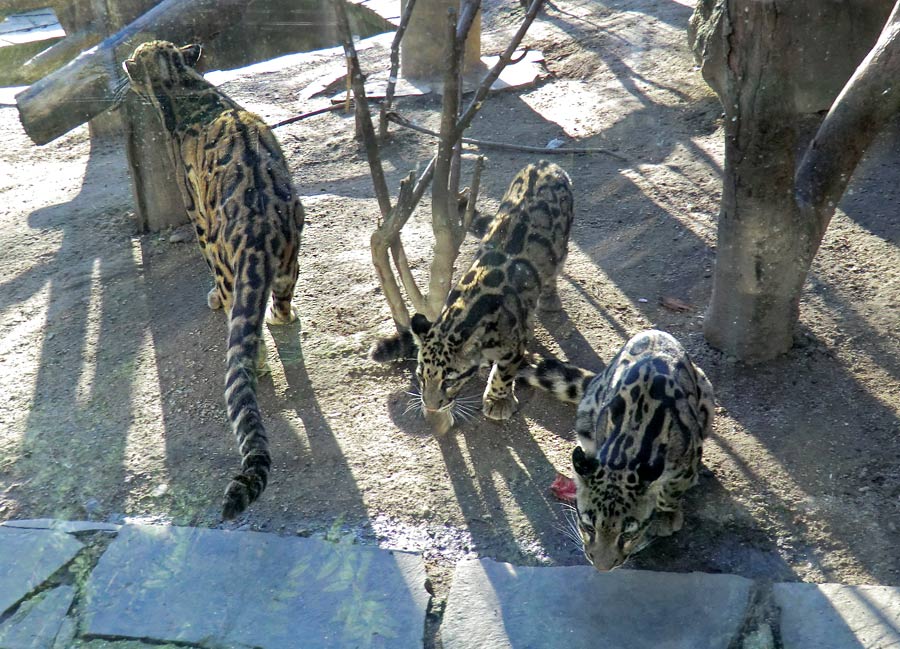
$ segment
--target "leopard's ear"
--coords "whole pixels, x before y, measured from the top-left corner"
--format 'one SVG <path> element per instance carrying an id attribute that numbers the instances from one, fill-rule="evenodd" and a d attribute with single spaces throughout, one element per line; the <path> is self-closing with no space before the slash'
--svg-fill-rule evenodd
<path id="1" fill-rule="evenodd" d="M 411 320 L 411 329 L 414 335 L 418 337 L 421 337 L 425 335 L 430 331 L 432 324 L 427 317 L 420 313 L 416 313 Z"/>
<path id="2" fill-rule="evenodd" d="M 198 44 L 191 44 L 179 48 L 185 64 L 191 67 L 195 67 L 202 53 L 202 47 Z"/>
<path id="3" fill-rule="evenodd" d="M 586 478 L 593 476 L 598 470 L 600 465 L 598 460 L 594 457 L 588 457 L 580 446 L 576 446 L 572 454 L 572 465 L 577 475 Z"/>
<path id="4" fill-rule="evenodd" d="M 129 78 L 133 79 L 139 76 L 139 73 L 137 69 L 137 62 L 133 59 L 125 59 L 122 64 L 123 70 L 125 71 Z"/>

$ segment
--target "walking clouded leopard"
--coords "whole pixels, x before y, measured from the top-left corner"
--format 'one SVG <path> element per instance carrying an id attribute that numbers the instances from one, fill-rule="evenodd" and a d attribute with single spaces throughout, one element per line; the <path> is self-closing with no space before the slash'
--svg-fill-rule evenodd
<path id="1" fill-rule="evenodd" d="M 514 413 L 518 402 L 514 394 L 514 381 L 532 333 L 534 313 L 539 300 L 543 309 L 556 310 L 561 306 L 556 287 L 556 277 L 564 262 L 573 218 L 573 198 L 570 178 L 561 167 L 541 160 L 520 170 L 509 186 L 497 214 L 490 224 L 472 264 L 449 295 L 434 324 L 421 314 L 416 314 L 411 320 L 411 333 L 418 350 L 417 374 L 422 409 L 439 432 L 448 429 L 461 411 L 456 400 L 461 389 L 482 365 L 493 365 L 483 397 L 483 413 L 490 419 L 505 420 Z M 404 347 L 404 335 L 380 342 L 372 352 L 375 360 L 387 360 Z"/>
<path id="2" fill-rule="evenodd" d="M 298 272 L 297 258 L 304 218 L 302 207 L 292 186 L 289 170 L 278 142 L 267 125 L 206 81 L 194 68 L 200 54 L 200 45 L 177 46 L 165 41 L 153 41 L 140 45 L 123 65 L 133 91 L 156 108 L 166 132 L 179 188 L 203 255 L 216 281 L 206 300 L 211 309 L 223 308 L 228 315 L 228 345 L 225 395 L 228 415 L 242 455 L 242 472 L 231 480 L 224 496 L 223 517 L 230 518 L 244 510 L 266 487 L 271 463 L 266 436 L 256 398 L 257 370 L 266 366 L 262 326 L 270 292 L 274 300 L 265 321 L 271 324 L 287 324 L 296 319 L 291 303 Z"/>
<path id="3" fill-rule="evenodd" d="M 642 331 L 627 341 L 607 367 L 596 376 L 553 360 L 539 362 L 519 373 L 527 382 L 555 393 L 558 397 L 572 401 L 580 397 L 575 426 L 579 446 L 573 450 L 572 462 L 575 473 L 575 497 L 578 529 L 587 559 L 599 570 L 613 569 L 646 545 L 655 536 L 667 536 L 679 530 L 683 522 L 680 497 L 697 482 L 703 442 L 711 430 L 714 411 L 712 386 L 702 370 L 693 364 L 685 350 L 670 334 L 656 330 Z"/>

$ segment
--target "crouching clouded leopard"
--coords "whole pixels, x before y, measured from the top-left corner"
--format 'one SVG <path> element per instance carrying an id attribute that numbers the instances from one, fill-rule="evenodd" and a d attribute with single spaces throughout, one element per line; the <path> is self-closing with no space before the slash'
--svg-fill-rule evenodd
<path id="1" fill-rule="evenodd" d="M 435 323 L 416 313 L 411 322 L 412 335 L 418 348 L 417 376 L 422 409 L 439 433 L 449 429 L 458 415 L 465 413 L 465 404 L 457 403 L 457 394 L 482 365 L 492 365 L 483 400 L 483 413 L 489 418 L 501 421 L 512 416 L 518 403 L 514 393 L 514 381 L 532 333 L 534 313 L 539 301 L 542 308 L 556 310 L 561 305 L 556 290 L 556 277 L 566 258 L 568 240 L 573 218 L 573 198 L 570 178 L 561 167 L 542 160 L 519 171 L 509 186 L 497 214 L 490 224 L 472 264 L 449 295 Z M 372 356 L 383 358 L 392 338 L 377 345 Z"/>
<path id="2" fill-rule="evenodd" d="M 266 436 L 256 398 L 257 368 L 264 368 L 265 352 L 262 336 L 262 324 L 270 292 L 274 300 L 265 321 L 271 324 L 286 324 L 296 319 L 291 303 L 298 272 L 297 258 L 304 218 L 281 148 L 270 129 L 259 117 L 241 108 L 193 69 L 201 53 L 198 44 L 179 48 L 166 41 L 153 41 L 140 45 L 123 65 L 132 90 L 156 109 L 168 134 L 168 144 L 184 204 L 195 230 L 201 251 L 216 281 L 206 300 L 212 309 L 223 308 L 228 315 L 228 343 L 225 393 L 228 415 L 242 455 L 242 472 L 231 480 L 224 497 L 223 516 L 229 519 L 242 511 L 265 490 L 271 463 Z"/>
<path id="3" fill-rule="evenodd" d="M 697 482 L 703 442 L 711 430 L 714 408 L 712 386 L 701 369 L 693 364 L 683 347 L 668 333 L 649 329 L 629 339 L 608 366 L 588 383 L 578 407 L 575 427 L 579 445 L 573 452 L 577 523 L 586 558 L 600 571 L 620 566 L 627 558 L 647 545 L 654 536 L 667 536 L 679 530 L 683 522 L 680 497 Z M 528 382 L 551 390 L 550 383 L 569 383 L 575 393 L 580 392 L 585 373 L 573 371 L 566 377 L 556 364 L 544 373 L 542 385 L 532 379 L 537 373 L 524 376 Z M 556 395 L 567 394 L 561 385 L 551 386 Z"/>

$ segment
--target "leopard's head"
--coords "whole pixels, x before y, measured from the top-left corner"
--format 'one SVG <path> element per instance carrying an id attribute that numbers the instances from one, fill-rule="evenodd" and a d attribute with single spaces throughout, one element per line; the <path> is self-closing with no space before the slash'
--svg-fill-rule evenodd
<path id="1" fill-rule="evenodd" d="M 419 385 L 422 405 L 426 414 L 439 412 L 451 415 L 455 400 L 461 389 L 478 369 L 480 364 L 477 354 L 468 351 L 462 343 L 451 336 L 445 336 L 423 315 L 417 313 L 411 320 L 411 329 L 419 348 L 416 372 Z"/>
<path id="2" fill-rule="evenodd" d="M 587 456 L 580 446 L 573 450 L 572 461 L 575 474 L 578 527 L 586 557 L 597 570 L 606 571 L 618 567 L 630 557 L 648 544 L 650 537 L 648 533 L 655 509 L 655 494 L 649 492 L 647 483 L 641 481 L 637 473 L 628 469 L 616 470 L 604 466 L 594 457 Z"/>
<path id="3" fill-rule="evenodd" d="M 139 94 L 148 97 L 184 85 L 187 81 L 198 78 L 200 74 L 193 69 L 201 55 L 201 46 L 196 44 L 177 47 L 170 42 L 158 40 L 146 42 L 137 47 L 131 57 L 123 62 L 123 68 L 130 82 L 131 88 Z"/>

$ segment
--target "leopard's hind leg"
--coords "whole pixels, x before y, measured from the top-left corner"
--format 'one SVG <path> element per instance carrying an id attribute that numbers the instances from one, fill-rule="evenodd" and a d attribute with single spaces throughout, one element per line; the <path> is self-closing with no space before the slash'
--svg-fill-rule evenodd
<path id="1" fill-rule="evenodd" d="M 295 254 L 291 261 L 287 264 L 287 268 L 282 270 L 275 276 L 272 287 L 272 302 L 266 317 L 266 323 L 272 325 L 282 325 L 294 322 L 297 318 L 296 312 L 292 305 L 292 299 L 298 276 L 299 270 Z"/>
<path id="2" fill-rule="evenodd" d="M 557 277 L 555 273 L 542 285 L 539 298 L 538 305 L 539 309 L 546 312 L 557 312 L 562 310 L 562 305 L 561 300 L 558 294 L 557 285 Z"/>

